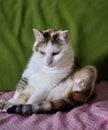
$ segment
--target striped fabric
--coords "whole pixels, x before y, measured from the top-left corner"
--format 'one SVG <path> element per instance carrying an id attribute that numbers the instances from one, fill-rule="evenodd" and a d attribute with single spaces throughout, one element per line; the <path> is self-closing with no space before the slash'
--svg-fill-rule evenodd
<path id="1" fill-rule="evenodd" d="M 0 130 L 108 130 L 108 82 L 104 81 L 103 81 L 96 85 L 96 98 L 94 99 L 90 102 L 89 103 L 76 108 L 68 112 L 58 112 L 54 114 L 41 114 L 37 115 L 35 114 L 28 116 L 15 115 L 15 114 L 0 113 Z M 9 99 L 14 93 L 15 92 L 0 92 L 0 99 Z"/>

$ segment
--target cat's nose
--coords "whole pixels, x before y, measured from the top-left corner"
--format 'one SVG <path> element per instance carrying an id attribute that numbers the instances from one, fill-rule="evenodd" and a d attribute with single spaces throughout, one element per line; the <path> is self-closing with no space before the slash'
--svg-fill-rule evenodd
<path id="1" fill-rule="evenodd" d="M 51 59 L 47 59 L 47 61 L 48 65 L 52 64 L 52 60 Z"/>

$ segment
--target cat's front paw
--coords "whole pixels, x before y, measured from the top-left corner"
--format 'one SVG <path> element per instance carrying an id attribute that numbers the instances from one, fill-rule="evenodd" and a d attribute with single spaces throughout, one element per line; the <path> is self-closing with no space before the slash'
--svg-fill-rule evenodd
<path id="1" fill-rule="evenodd" d="M 11 106 L 11 103 L 5 100 L 1 99 L 0 102 L 0 112 L 6 112 L 9 107 Z"/>
<path id="2" fill-rule="evenodd" d="M 4 111 L 5 107 L 5 103 L 6 101 L 2 99 L 0 101 L 0 111 Z"/>
<path id="3" fill-rule="evenodd" d="M 84 79 L 78 78 L 77 77 L 74 81 L 73 86 L 73 91 L 76 92 L 80 92 L 86 88 L 86 85 Z"/>

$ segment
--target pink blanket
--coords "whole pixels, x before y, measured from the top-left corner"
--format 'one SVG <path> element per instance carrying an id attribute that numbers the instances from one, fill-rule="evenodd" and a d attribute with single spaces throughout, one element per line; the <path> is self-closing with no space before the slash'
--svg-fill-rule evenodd
<path id="1" fill-rule="evenodd" d="M 108 83 L 107 81 L 103 81 L 96 85 L 96 98 L 87 104 L 81 106 L 73 109 L 71 111 L 65 112 L 57 112 L 54 114 L 41 114 L 37 115 L 35 114 L 28 116 L 24 116 L 12 114 L 4 113 L 0 113 L 0 130 L 108 130 Z M 14 93 L 15 92 L 0 92 L 0 99 L 9 99 Z"/>

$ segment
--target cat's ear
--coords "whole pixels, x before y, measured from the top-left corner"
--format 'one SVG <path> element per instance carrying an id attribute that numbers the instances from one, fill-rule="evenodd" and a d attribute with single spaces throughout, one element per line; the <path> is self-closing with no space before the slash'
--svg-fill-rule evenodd
<path id="1" fill-rule="evenodd" d="M 38 31 L 40 30 L 34 29 L 33 28 L 34 35 L 36 40 L 39 41 L 43 39 L 44 39 L 44 37 L 42 33 L 43 32 Z"/>
<path id="2" fill-rule="evenodd" d="M 70 41 L 69 40 L 69 31 L 67 30 L 62 31 L 60 33 L 60 37 L 59 37 L 61 41 L 66 42 Z"/>

